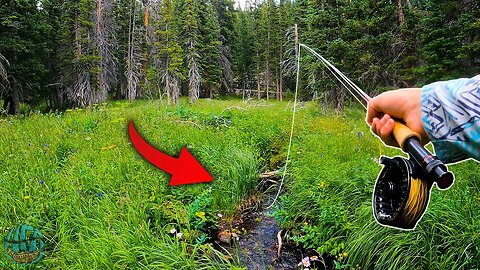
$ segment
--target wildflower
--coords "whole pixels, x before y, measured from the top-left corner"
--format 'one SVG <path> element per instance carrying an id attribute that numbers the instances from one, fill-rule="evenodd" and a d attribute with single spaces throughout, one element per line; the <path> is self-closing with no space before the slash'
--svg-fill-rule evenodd
<path id="1" fill-rule="evenodd" d="M 312 261 L 317 261 L 318 260 L 318 256 L 314 255 L 315 256 L 311 256 L 310 259 Z"/>
<path id="2" fill-rule="evenodd" d="M 43 185 L 44 184 L 44 180 L 41 180 L 40 179 L 39 184 Z"/>
<path id="3" fill-rule="evenodd" d="M 364 138 L 363 137 L 363 132 L 359 131 L 357 133 L 357 137 L 360 139 Z"/>
<path id="4" fill-rule="evenodd" d="M 29 200 L 31 197 L 29 195 L 25 195 L 23 199 L 25 200 Z"/>
<path id="5" fill-rule="evenodd" d="M 60 173 L 61 169 L 59 168 L 57 168 L 56 171 L 58 173 Z"/>
<path id="6" fill-rule="evenodd" d="M 45 147 L 49 147 L 49 144 L 47 143 L 44 144 Z"/>
<path id="7" fill-rule="evenodd" d="M 99 192 L 98 194 L 97 192 L 97 197 L 101 198 L 104 197 L 104 193 L 103 192 Z"/>
<path id="8" fill-rule="evenodd" d="M 180 232 L 179 231 L 176 235 L 177 238 L 180 239 L 182 238 L 183 234 Z"/>
<path id="9" fill-rule="evenodd" d="M 102 151 L 109 150 L 107 149 L 112 149 L 116 147 L 116 145 L 108 145 L 110 146 L 105 146 L 101 148 Z"/>
<path id="10" fill-rule="evenodd" d="M 170 234 L 172 234 L 176 233 L 176 229 L 174 228 L 173 227 L 170 231 Z"/>
<path id="11" fill-rule="evenodd" d="M 219 213 L 216 215 L 220 218 L 222 218 L 224 216 L 220 213 Z"/>
<path id="12" fill-rule="evenodd" d="M 91 139 L 91 137 L 87 137 L 89 136 L 85 137 L 85 140 L 90 141 Z"/>
<path id="13" fill-rule="evenodd" d="M 304 265 L 302 266 L 304 267 L 310 267 L 311 263 L 310 265 L 310 261 L 309 257 L 304 257 L 306 258 L 303 258 L 301 262 L 297 265 L 300 266 Z"/>
<path id="14" fill-rule="evenodd" d="M 320 188 L 322 189 L 326 187 L 327 187 L 327 186 L 326 182 L 322 181 L 319 185 Z"/>

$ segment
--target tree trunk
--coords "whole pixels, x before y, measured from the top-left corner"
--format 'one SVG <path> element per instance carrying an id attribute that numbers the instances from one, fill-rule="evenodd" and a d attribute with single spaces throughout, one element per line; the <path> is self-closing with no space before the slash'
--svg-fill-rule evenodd
<path id="1" fill-rule="evenodd" d="M 259 69 L 259 55 L 258 48 L 256 53 L 257 57 L 256 65 L 257 81 L 257 92 L 258 100 L 262 99 L 261 98 L 261 89 Z"/>
<path id="2" fill-rule="evenodd" d="M 279 95 L 279 81 L 278 68 L 276 68 L 276 100 L 278 101 L 280 100 Z"/>
<path id="3" fill-rule="evenodd" d="M 12 101 L 13 109 L 11 112 L 16 115 L 20 112 L 20 87 L 16 81 L 15 81 L 13 85 L 12 97 Z"/>
<path id="4" fill-rule="evenodd" d="M 402 0 L 397 0 L 397 8 L 399 24 L 400 28 L 402 28 L 405 20 L 403 7 Z"/>
<path id="5" fill-rule="evenodd" d="M 269 91 L 270 77 L 270 73 L 269 62 L 267 59 L 266 64 L 265 80 L 266 82 L 266 98 L 268 102 L 269 99 Z"/>

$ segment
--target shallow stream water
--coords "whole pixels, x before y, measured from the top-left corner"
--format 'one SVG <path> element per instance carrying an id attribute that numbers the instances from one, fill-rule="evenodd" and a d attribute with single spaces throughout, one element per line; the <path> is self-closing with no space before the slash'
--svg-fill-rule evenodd
<path id="1" fill-rule="evenodd" d="M 265 199 L 261 205 L 260 210 L 248 213 L 243 219 L 243 226 L 247 232 L 245 235 L 241 235 L 236 245 L 240 254 L 240 258 L 242 265 L 247 266 L 249 270 L 266 269 L 276 269 L 280 270 L 287 269 L 296 269 L 298 263 L 302 258 L 301 252 L 288 247 L 283 244 L 280 258 L 277 257 L 278 245 L 277 235 L 279 230 L 279 225 L 271 214 L 271 210 L 267 209 L 268 204 Z"/>

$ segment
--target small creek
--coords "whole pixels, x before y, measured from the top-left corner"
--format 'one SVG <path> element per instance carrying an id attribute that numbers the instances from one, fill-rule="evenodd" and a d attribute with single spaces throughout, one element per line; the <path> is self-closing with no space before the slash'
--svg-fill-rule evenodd
<path id="1" fill-rule="evenodd" d="M 243 226 L 247 232 L 245 235 L 241 235 L 237 244 L 238 250 L 240 253 L 240 259 L 243 265 L 247 266 L 249 270 L 266 269 L 295 269 L 302 258 L 302 254 L 300 252 L 283 245 L 280 258 L 277 257 L 278 245 L 277 235 L 279 230 L 279 226 L 277 222 L 271 214 L 271 210 L 267 209 L 268 204 L 267 200 L 263 200 L 259 210 L 248 213 L 243 219 Z"/>

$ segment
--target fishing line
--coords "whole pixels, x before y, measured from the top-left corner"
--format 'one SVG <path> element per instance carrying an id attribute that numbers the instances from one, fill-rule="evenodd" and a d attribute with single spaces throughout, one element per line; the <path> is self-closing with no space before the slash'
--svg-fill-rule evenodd
<path id="1" fill-rule="evenodd" d="M 354 97 L 366 110 L 367 108 L 354 92 L 358 94 L 364 101 L 368 102 L 371 98 L 345 75 L 326 59 L 309 47 L 301 43 L 298 43 L 297 67 L 296 74 L 296 80 L 294 100 L 292 118 L 292 122 L 290 132 L 289 143 L 287 151 L 287 155 L 282 176 L 278 190 L 275 197 L 273 201 L 266 209 L 270 209 L 277 201 L 284 183 L 287 171 L 291 150 L 295 120 L 297 102 L 300 71 L 301 47 L 305 48 L 320 60 L 324 65 L 335 77 Z"/>
<path id="2" fill-rule="evenodd" d="M 393 133 L 397 141 L 403 150 L 409 154 L 410 158 L 396 157 L 392 159 L 381 156 L 380 161 L 384 166 L 377 179 L 374 190 L 373 201 L 373 210 L 375 218 L 380 224 L 402 229 L 413 229 L 424 214 L 428 205 L 431 186 L 435 181 L 439 189 L 447 189 L 453 184 L 454 176 L 442 162 L 422 146 L 420 142 L 420 136 L 401 123 L 395 122 Z M 354 97 L 366 110 L 371 97 L 361 89 L 325 58 L 306 45 L 299 43 L 296 38 L 295 48 L 298 52 L 296 81 L 291 128 L 286 160 L 279 188 L 273 201 L 266 209 L 270 209 L 277 201 L 284 183 L 290 158 L 296 111 L 300 71 L 300 56 L 302 47 L 306 49 L 320 60 L 328 70 Z"/>
<path id="3" fill-rule="evenodd" d="M 366 105 L 356 96 L 359 95 L 367 103 L 371 98 L 345 75 L 326 59 L 309 47 L 304 44 L 298 44 L 306 49 L 319 59 L 320 59 L 323 64 L 347 90 L 351 93 L 358 102 L 366 109 L 367 109 Z"/>
<path id="4" fill-rule="evenodd" d="M 297 106 L 298 86 L 299 84 L 300 66 L 301 47 L 299 45 L 298 47 L 297 63 L 296 82 L 294 100 L 292 118 L 291 130 L 290 131 L 289 143 L 288 147 L 286 160 L 279 188 L 278 189 L 277 193 L 273 201 L 267 208 L 268 209 L 269 209 L 274 205 L 277 200 L 279 196 L 284 183 L 285 175 L 286 177 L 287 168 L 291 151 L 292 142 L 295 120 L 296 110 Z"/>

